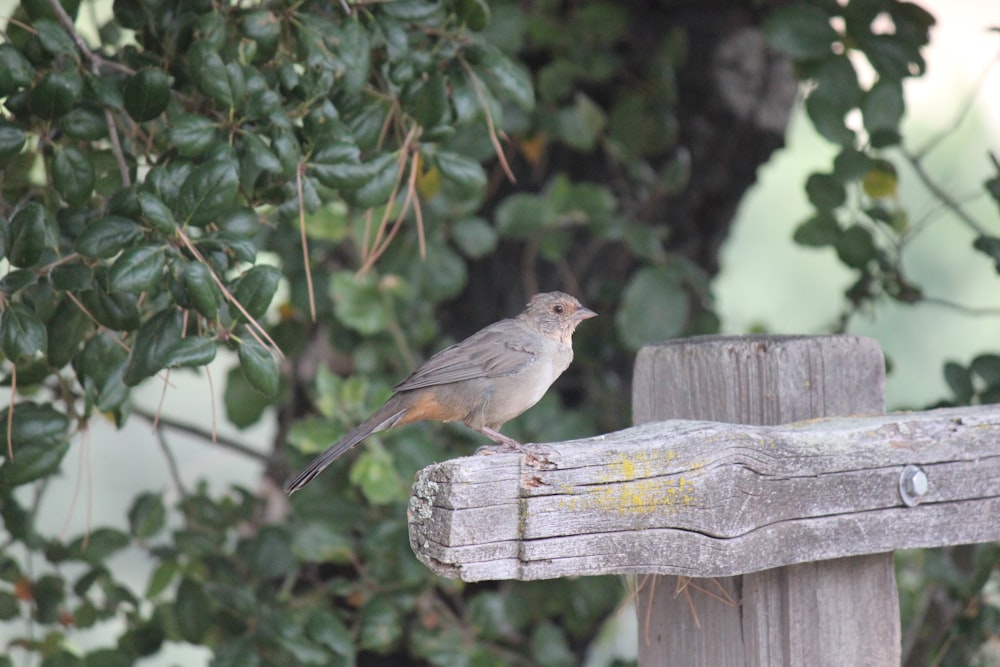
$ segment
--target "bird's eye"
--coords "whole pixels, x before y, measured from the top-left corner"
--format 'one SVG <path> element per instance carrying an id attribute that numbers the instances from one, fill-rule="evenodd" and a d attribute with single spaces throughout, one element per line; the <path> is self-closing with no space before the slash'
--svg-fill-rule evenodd
<path id="1" fill-rule="evenodd" d="M 560 304 L 557 304 L 553 306 L 553 312 L 558 315 L 560 315 L 564 313 L 564 306 Z"/>

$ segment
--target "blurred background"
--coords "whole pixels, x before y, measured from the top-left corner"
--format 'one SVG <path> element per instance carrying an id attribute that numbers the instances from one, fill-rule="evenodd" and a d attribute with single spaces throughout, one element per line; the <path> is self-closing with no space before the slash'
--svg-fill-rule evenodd
<path id="1" fill-rule="evenodd" d="M 812 212 L 803 187 L 807 173 L 828 169 L 838 149 L 818 135 L 799 104 L 792 113 L 784 145 L 757 171 L 757 181 L 740 203 L 736 220 L 722 247 L 719 272 L 710 282 L 722 333 L 824 333 L 837 326 L 844 309 L 843 293 L 855 278 L 830 248 L 806 248 L 793 242 L 793 232 Z M 995 348 L 1000 341 L 1000 298 L 994 265 L 982 254 L 969 261 L 974 232 L 954 221 L 915 174 L 900 159 L 898 201 L 921 231 L 911 242 L 906 261 L 907 272 L 939 305 L 912 306 L 895 301 L 882 301 L 848 321 L 848 332 L 877 337 L 891 364 L 886 390 L 888 409 L 919 409 L 949 396 L 941 368 L 948 359 L 967 365 L 975 351 Z M 923 163 L 929 175 L 979 220 L 990 221 L 992 234 L 1000 235 L 1000 219 L 996 203 L 982 194 L 982 182 L 994 175 L 987 151 L 1000 151 L 1000 33 L 1000 2 L 929 0 L 919 3 L 937 18 L 926 52 L 927 74 L 905 82 L 906 110 L 902 133 L 911 149 L 940 140 Z M 147 421 L 132 418 L 123 429 L 97 419 L 64 459 L 62 476 L 52 481 L 39 512 L 38 528 L 51 534 L 79 533 L 89 525 L 128 526 L 122 501 L 145 491 L 162 492 L 168 505 L 179 497 L 164 457 Z M 139 409 L 208 431 L 269 456 L 279 426 L 271 412 L 249 429 L 237 430 L 223 416 L 224 377 L 237 362 L 234 354 L 221 354 L 207 370 L 172 372 L 170 388 L 149 380 L 133 397 Z M 222 492 L 234 483 L 253 489 L 261 486 L 263 463 L 206 443 L 203 438 L 169 430 L 166 435 L 182 480 L 204 479 L 210 491 Z M 634 657 L 635 620 L 627 606 L 606 628 L 606 641 L 590 656 L 592 666 Z M 152 568 L 146 553 L 130 548 L 114 556 L 109 564 L 122 580 L 143 591 Z M 177 642 L 161 655 L 140 662 L 145 666 L 208 664 L 209 650 Z M 83 648 L 102 645 L 108 629 L 76 632 L 73 641 Z M 110 14 L 110 3 L 86 3 L 81 15 L 105 20 Z M 11 0 L 0 0 L 0 16 L 10 16 L 16 4 Z M 27 501 L 33 491 L 24 487 L 18 494 Z M 9 629 L 0 624 L 0 643 Z M 212 374 L 215 394 L 205 374 Z"/>

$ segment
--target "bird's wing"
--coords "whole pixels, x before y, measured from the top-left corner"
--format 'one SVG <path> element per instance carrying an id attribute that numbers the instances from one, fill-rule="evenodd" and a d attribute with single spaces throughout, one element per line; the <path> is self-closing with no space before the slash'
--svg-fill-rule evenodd
<path id="1" fill-rule="evenodd" d="M 486 328 L 432 356 L 409 376 L 394 387 L 394 391 L 404 391 L 480 378 L 493 378 L 515 374 L 535 361 L 540 351 L 537 343 L 532 343 L 531 337 L 526 335 L 521 324 L 513 320 L 504 320 Z"/>

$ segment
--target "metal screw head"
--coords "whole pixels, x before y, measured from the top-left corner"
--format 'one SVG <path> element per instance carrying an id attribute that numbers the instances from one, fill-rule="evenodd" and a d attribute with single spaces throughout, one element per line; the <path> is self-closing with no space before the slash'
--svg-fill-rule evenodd
<path id="1" fill-rule="evenodd" d="M 920 503 L 920 498 L 926 494 L 929 488 L 929 482 L 926 473 L 918 467 L 913 465 L 906 465 L 900 475 L 899 482 L 899 494 L 904 504 L 909 507 L 915 506 Z"/>

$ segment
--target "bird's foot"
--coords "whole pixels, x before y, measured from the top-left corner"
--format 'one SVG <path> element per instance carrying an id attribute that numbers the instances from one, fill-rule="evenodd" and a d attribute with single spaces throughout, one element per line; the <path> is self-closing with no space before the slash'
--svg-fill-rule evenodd
<path id="1" fill-rule="evenodd" d="M 487 437 L 506 451 L 522 451 L 522 444 L 492 428 L 483 426 L 480 432 L 487 436 Z"/>
<path id="2" fill-rule="evenodd" d="M 484 455 L 489 455 L 511 453 L 517 453 L 524 452 L 523 445 L 515 441 L 511 441 L 511 443 L 500 443 L 489 445 L 485 445 L 478 447 L 475 454 Z"/>

